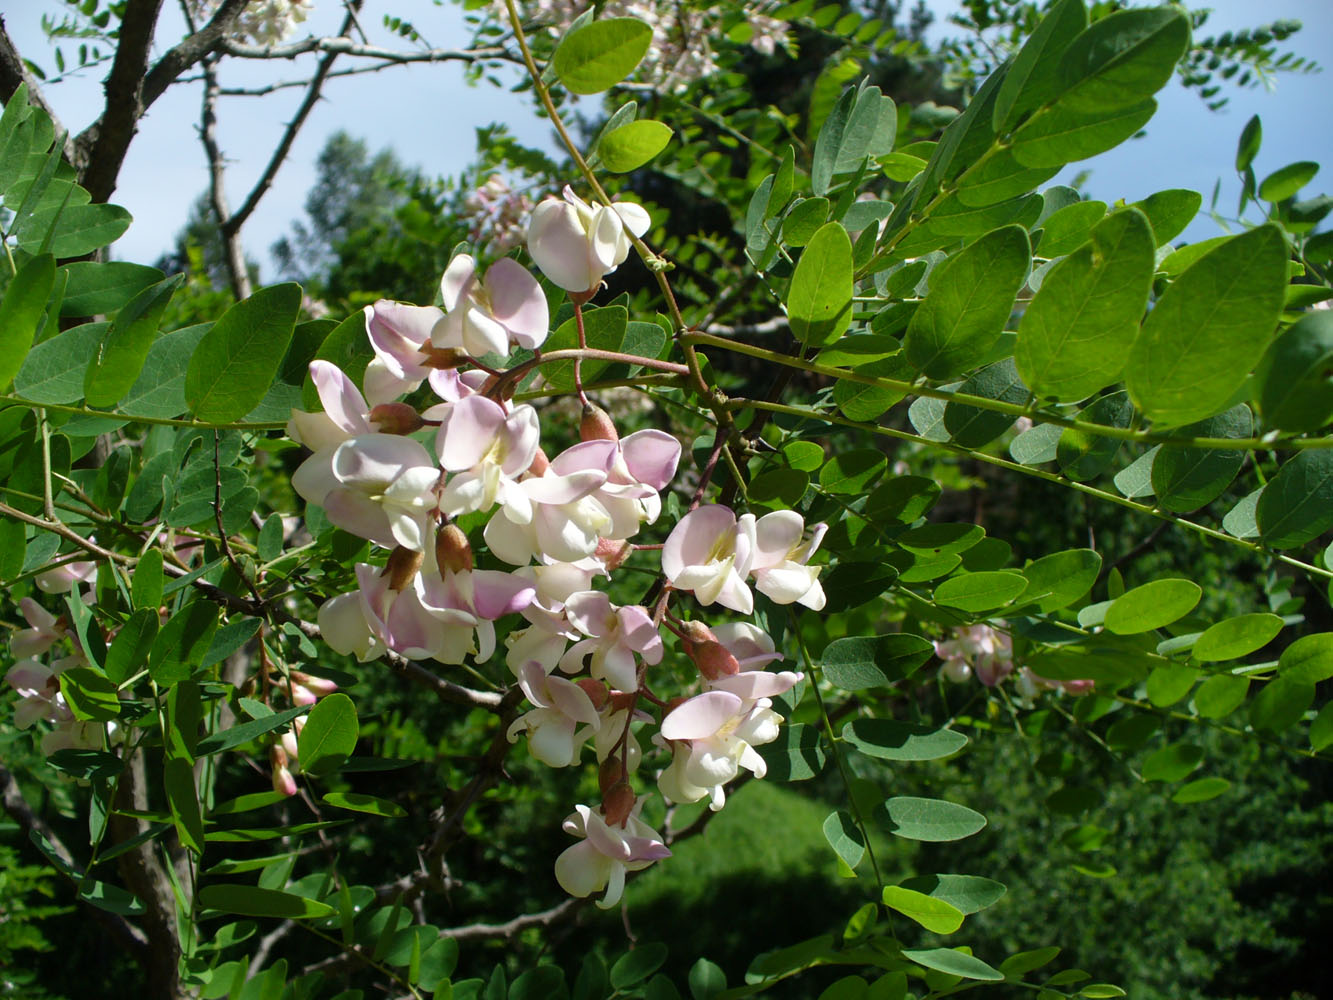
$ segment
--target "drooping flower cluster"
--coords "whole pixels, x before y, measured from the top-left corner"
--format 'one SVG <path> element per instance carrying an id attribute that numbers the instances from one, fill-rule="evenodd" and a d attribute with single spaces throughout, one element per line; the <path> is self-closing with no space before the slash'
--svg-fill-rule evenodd
<path id="1" fill-rule="evenodd" d="M 958 628 L 950 639 L 934 643 L 936 655 L 942 660 L 941 676 L 960 684 L 973 675 L 986 687 L 995 687 L 1015 671 L 1011 638 L 1006 632 L 983 623 Z M 1060 690 L 1075 696 L 1091 693 L 1095 683 L 1089 679 L 1053 680 L 1039 675 L 1024 665 L 1018 669 L 1015 684 L 1018 697 L 1027 702 L 1042 690 Z"/>
<path id="2" fill-rule="evenodd" d="M 501 255 L 523 244 L 527 220 L 534 206 L 525 193 L 514 191 L 502 176 L 495 174 L 463 198 L 463 207 L 472 219 L 467 237 L 472 243 L 490 255 Z"/>
<path id="3" fill-rule="evenodd" d="M 41 720 L 51 724 L 53 728 L 42 735 L 40 745 L 42 753 L 49 755 L 63 749 L 103 749 L 108 733 L 106 723 L 77 720 L 61 692 L 59 675 L 72 668 L 89 666 L 66 619 L 52 614 L 30 597 L 20 600 L 20 610 L 29 627 L 16 632 L 10 639 L 10 651 L 17 662 L 6 672 L 5 681 L 20 697 L 15 707 L 14 722 L 19 729 L 28 729 Z M 69 580 L 68 565 L 50 573 L 63 573 L 61 579 Z M 51 582 L 44 590 L 61 592 Z M 67 582 L 63 591 L 72 589 Z"/>
<path id="4" fill-rule="evenodd" d="M 598 905 L 615 906 L 627 875 L 669 854 L 663 837 L 638 818 L 643 802 L 631 784 L 645 756 L 641 730 L 661 719 L 648 747 L 662 749 L 659 789 L 669 802 L 725 802 L 724 786 L 745 769 L 762 777 L 765 764 L 755 748 L 776 739 L 781 721 L 772 699 L 793 687 L 802 675 L 764 669 L 780 657 L 771 639 L 754 625 L 679 621 L 667 609 L 673 594 L 691 591 L 700 603 L 751 612 L 750 582 L 773 601 L 823 607 L 817 568 L 807 565 L 824 531 L 821 524 L 807 534 L 799 514 L 737 515 L 717 504 L 698 508 L 675 525 L 662 550 L 664 585 L 655 606 L 617 605 L 595 583 L 610 577 L 635 552 L 634 537 L 663 511 L 661 493 L 674 479 L 682 445 L 664 430 L 646 429 L 622 437 L 607 413 L 587 404 L 577 443 L 548 458 L 535 407 L 511 401 L 514 378 L 491 367 L 513 347 L 540 349 L 550 324 L 545 298 L 535 279 L 513 259 L 501 259 L 483 275 L 465 254 L 452 261 L 441 282 L 443 309 L 380 301 L 364 311 L 373 356 L 360 387 L 335 365 L 319 360 L 310 365 L 323 413 L 294 412 L 288 433 L 314 451 L 292 478 L 296 491 L 337 526 L 389 550 L 383 560 L 356 565 L 357 589 L 325 600 L 318 615 L 323 637 L 335 650 L 368 661 L 389 653 L 447 664 L 484 663 L 498 651 L 498 621 L 512 621 L 500 652 L 529 706 L 507 729 L 509 741 L 525 740 L 531 756 L 554 768 L 579 765 L 590 747 L 599 767 L 601 808 L 578 805 L 564 828 L 581 839 L 556 861 L 557 880 L 575 896 L 605 892 Z M 636 204 L 588 205 L 567 191 L 564 200 L 548 199 L 533 214 L 527 246 L 540 267 L 581 305 L 629 252 L 629 234 L 646 230 L 648 216 Z M 647 674 L 668 654 L 661 629 L 669 627 L 699 671 L 700 692 L 668 702 L 654 693 Z M 421 411 L 401 400 L 425 383 L 435 399 Z M 274 748 L 288 762 L 297 744 L 293 735 Z M 484 354 L 492 366 L 468 367 Z"/>
<path id="5" fill-rule="evenodd" d="M 298 763 L 298 741 L 305 724 L 305 717 L 299 717 L 292 722 L 291 728 L 282 734 L 269 750 L 270 765 L 274 790 L 286 796 L 296 795 L 297 790 L 296 782 L 290 766 Z M 337 684 L 330 679 L 314 676 L 299 670 L 291 670 L 284 680 L 273 685 L 273 690 L 285 694 L 294 706 L 313 705 L 320 699 L 337 690 Z"/>
<path id="6" fill-rule="evenodd" d="M 634 17 L 653 28 L 652 41 L 638 71 L 638 77 L 663 92 L 676 92 L 716 71 L 718 66 L 714 44 L 717 38 L 729 33 L 723 30 L 723 14 L 738 10 L 717 5 L 699 5 L 679 0 L 611 0 L 600 6 L 599 17 Z M 764 13 L 770 6 L 762 3 L 746 3 L 739 8 L 748 28 L 748 44 L 759 53 L 770 55 L 788 44 L 786 23 Z M 585 0 L 525 0 L 520 6 L 526 22 L 547 26 L 554 36 L 563 37 L 575 19 L 593 5 Z M 504 6 L 501 2 L 499 17 L 504 18 Z"/>

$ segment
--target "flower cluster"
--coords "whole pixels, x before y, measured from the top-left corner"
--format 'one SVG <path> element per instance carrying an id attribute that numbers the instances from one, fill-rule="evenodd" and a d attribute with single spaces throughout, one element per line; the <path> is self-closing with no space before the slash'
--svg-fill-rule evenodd
<path id="1" fill-rule="evenodd" d="M 973 675 L 985 686 L 994 687 L 1015 672 L 1012 643 L 1008 634 L 987 624 L 982 623 L 957 629 L 949 640 L 934 642 L 935 654 L 942 660 L 941 676 L 960 684 Z M 1095 683 L 1089 679 L 1055 680 L 1040 676 L 1024 665 L 1018 669 L 1015 686 L 1019 698 L 1028 702 L 1042 690 L 1060 690 L 1075 696 L 1091 693 Z"/>
<path id="2" fill-rule="evenodd" d="M 523 244 L 527 219 L 534 206 L 526 194 L 514 191 L 502 176 L 495 174 L 463 198 L 463 207 L 472 219 L 468 234 L 470 241 L 489 255 L 501 255 Z"/>
<path id="3" fill-rule="evenodd" d="M 510 742 L 525 741 L 531 756 L 554 768 L 579 765 L 589 747 L 598 764 L 601 807 L 577 805 L 564 828 L 580 840 L 556 862 L 556 879 L 574 896 L 605 892 L 598 905 L 616 905 L 627 874 L 669 855 L 664 838 L 639 818 L 643 802 L 632 786 L 647 748 L 660 752 L 659 790 L 668 802 L 724 804 L 725 786 L 744 769 L 762 777 L 766 765 L 755 748 L 776 739 L 781 720 L 772 700 L 795 686 L 801 674 L 765 668 L 780 657 L 771 638 L 749 623 L 709 625 L 672 616 L 668 604 L 680 593 L 748 615 L 753 609 L 752 585 L 775 602 L 824 606 L 817 568 L 808 564 L 824 532 L 821 524 L 808 533 L 798 513 L 739 516 L 719 504 L 698 507 L 678 521 L 661 548 L 662 585 L 654 605 L 617 605 L 596 583 L 610 578 L 634 552 L 640 527 L 657 522 L 681 455 L 681 443 L 663 430 L 645 429 L 622 437 L 608 413 L 585 404 L 577 443 L 550 457 L 543 449 L 538 411 L 511 398 L 517 376 L 478 362 L 541 347 L 550 324 L 546 300 L 535 278 L 513 259 L 500 259 L 483 276 L 470 256 L 459 255 L 440 281 L 443 309 L 380 301 L 365 309 L 366 332 L 374 354 L 359 388 L 345 372 L 322 360 L 310 365 L 323 413 L 294 412 L 288 433 L 313 451 L 292 478 L 305 501 L 323 507 L 331 523 L 388 550 L 383 559 L 356 565 L 357 589 L 327 599 L 317 613 L 323 637 L 335 650 L 367 661 L 390 653 L 447 664 L 484 663 L 499 651 L 529 706 L 506 730 Z M 590 205 L 569 192 L 536 207 L 526 236 L 535 263 L 581 307 L 629 252 L 629 234 L 646 231 L 647 214 L 634 204 Z M 656 694 L 647 674 L 667 656 L 664 627 L 698 669 L 698 692 L 668 700 Z M 284 790 L 296 739 L 292 733 L 273 749 L 275 785 Z M 425 385 L 433 397 L 423 409 L 403 400 Z M 657 716 L 661 723 L 648 744 L 640 741 Z"/>
<path id="4" fill-rule="evenodd" d="M 661 92 L 677 92 L 718 70 L 714 43 L 717 38 L 727 34 L 722 25 L 722 15 L 736 9 L 717 5 L 698 5 L 680 0 L 610 0 L 600 7 L 599 17 L 633 17 L 649 25 L 653 30 L 652 41 L 639 68 L 640 77 Z M 547 26 L 556 37 L 563 37 L 575 19 L 593 5 L 585 0 L 526 0 L 521 5 L 525 20 Z M 746 3 L 741 7 L 749 32 L 748 44 L 760 54 L 771 55 L 779 48 L 788 46 L 786 23 L 766 14 L 767 4 Z M 499 5 L 502 18 L 504 6 Z"/>
<path id="5" fill-rule="evenodd" d="M 60 676 L 65 670 L 89 665 L 66 619 L 53 615 L 30 597 L 20 600 L 20 610 L 29 627 L 16 632 L 10 639 L 10 650 L 16 661 L 5 676 L 5 680 L 18 695 L 14 718 L 16 727 L 27 730 L 40 720 L 51 723 L 53 728 L 41 736 L 41 751 L 47 755 L 66 749 L 103 749 L 107 733 L 107 724 L 76 720 L 60 689 Z M 59 579 L 70 581 L 72 564 L 47 572 L 61 575 Z M 49 575 L 43 590 L 60 592 Z M 67 581 L 62 590 L 69 591 L 72 584 Z M 38 657 L 49 657 L 46 664 Z"/>
<path id="6" fill-rule="evenodd" d="M 251 0 L 239 14 L 233 28 L 233 37 L 240 41 L 265 46 L 274 45 L 290 37 L 313 10 L 313 0 Z M 220 0 L 191 0 L 189 5 L 196 20 L 203 21 L 212 17 L 220 5 Z"/>
<path id="7" fill-rule="evenodd" d="M 289 766 L 298 762 L 298 741 L 306 719 L 302 717 L 294 720 L 291 727 L 270 747 L 269 754 L 273 787 L 279 794 L 290 796 L 297 794 L 297 784 Z M 298 670 L 291 670 L 284 682 L 274 685 L 273 690 L 285 693 L 294 706 L 312 705 L 321 698 L 337 690 L 337 684 L 331 680 L 311 675 Z"/>

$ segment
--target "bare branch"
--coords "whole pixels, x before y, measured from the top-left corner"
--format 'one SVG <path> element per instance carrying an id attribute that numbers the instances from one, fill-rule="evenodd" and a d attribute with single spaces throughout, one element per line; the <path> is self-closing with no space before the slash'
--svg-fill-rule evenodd
<path id="1" fill-rule="evenodd" d="M 576 913 L 590 901 L 591 897 L 572 898 L 541 912 L 522 915 L 504 923 L 496 924 L 477 923 L 456 928 L 441 929 L 440 937 L 462 941 L 491 938 L 499 938 L 506 941 L 511 940 L 524 930 L 535 927 L 547 928 Z"/>
<path id="2" fill-rule="evenodd" d="M 238 232 L 239 227 L 230 227 L 231 215 L 225 192 L 225 164 L 216 136 L 216 103 L 219 89 L 215 67 L 217 58 L 211 55 L 204 58 L 204 93 L 201 112 L 200 136 L 209 164 L 211 205 L 223 244 L 225 262 L 233 295 L 238 301 L 248 298 L 252 291 L 249 274 Z M 218 506 L 219 531 L 221 532 L 221 514 Z"/>
<path id="3" fill-rule="evenodd" d="M 320 60 L 308 86 L 306 94 L 254 187 L 232 217 L 224 220 L 220 217 L 224 238 L 230 239 L 238 234 L 240 229 L 255 210 L 264 194 L 269 190 L 276 175 L 291 149 L 296 137 L 319 98 L 321 89 L 340 52 L 333 50 L 327 52 Z M 351 0 L 348 5 L 348 13 L 341 28 L 340 35 L 345 36 L 356 23 L 356 13 L 364 0 Z"/>
<path id="4" fill-rule="evenodd" d="M 56 134 L 64 136 L 64 155 L 72 164 L 75 151 L 74 143 L 45 97 L 37 82 L 24 63 L 5 27 L 3 17 L 0 17 L 0 100 L 7 104 L 21 84 L 27 83 L 29 101 L 47 114 L 54 124 Z"/>
<path id="5" fill-rule="evenodd" d="M 490 60 L 514 61 L 512 56 L 499 46 L 465 50 L 435 48 L 412 51 L 403 51 L 357 43 L 345 36 L 329 37 L 316 37 L 312 36 L 297 42 L 280 46 L 258 46 L 227 39 L 221 43 L 221 50 L 231 56 L 253 59 L 293 59 L 298 56 L 313 52 L 344 54 L 357 57 L 378 59 L 395 64 L 456 61 L 471 63 Z"/>

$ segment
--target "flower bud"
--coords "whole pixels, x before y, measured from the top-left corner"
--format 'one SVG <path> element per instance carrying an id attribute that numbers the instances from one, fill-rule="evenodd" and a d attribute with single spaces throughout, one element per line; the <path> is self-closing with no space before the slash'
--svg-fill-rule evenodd
<path id="1" fill-rule="evenodd" d="M 700 621 L 685 621 L 680 623 L 679 628 L 683 639 L 687 646 L 687 654 L 689 650 L 688 645 L 708 642 L 718 642 L 717 638 L 710 628 Z"/>
<path id="2" fill-rule="evenodd" d="M 595 709 L 599 712 L 604 708 L 610 697 L 610 692 L 605 683 L 590 677 L 577 679 L 574 683 L 587 694 Z"/>
<path id="3" fill-rule="evenodd" d="M 534 476 L 542 476 L 549 467 L 550 463 L 549 459 L 541 448 L 538 447 L 527 472 Z"/>
<path id="4" fill-rule="evenodd" d="M 403 402 L 390 402 L 379 404 L 373 407 L 368 414 L 368 421 L 374 429 L 381 433 L 402 435 L 411 434 L 423 426 L 422 418 L 415 408 Z"/>
<path id="5" fill-rule="evenodd" d="M 320 698 L 338 691 L 338 686 L 336 682 L 326 678 L 314 676 L 298 670 L 293 670 L 290 675 L 293 681 L 306 687 Z M 304 719 L 297 719 L 296 723 L 297 731 L 304 723 Z"/>
<path id="6" fill-rule="evenodd" d="M 435 550 L 436 560 L 442 576 L 445 572 L 456 573 L 472 570 L 474 565 L 471 548 L 466 536 L 456 524 L 448 523 L 440 527 L 436 537 Z"/>
<path id="7" fill-rule="evenodd" d="M 275 745 L 270 748 L 270 762 L 272 769 L 272 777 L 273 787 L 276 792 L 285 796 L 294 796 L 298 789 L 295 780 L 288 767 L 288 757 L 282 746 Z"/>
<path id="8" fill-rule="evenodd" d="M 628 710 L 632 711 L 637 701 L 637 692 L 625 692 L 612 690 L 610 698 L 610 703 L 613 711 L 616 712 Z"/>
<path id="9" fill-rule="evenodd" d="M 605 565 L 607 571 L 611 572 L 622 566 L 633 550 L 634 546 L 629 541 L 604 538 L 599 538 L 594 556 Z"/>
<path id="10" fill-rule="evenodd" d="M 420 348 L 422 354 L 426 356 L 423 366 L 436 369 L 445 370 L 454 369 L 471 360 L 465 352 L 452 348 L 444 348 L 436 347 L 428 342 Z"/>
<path id="11" fill-rule="evenodd" d="M 619 435 L 609 415 L 601 408 L 590 403 L 586 403 L 583 407 L 579 431 L 581 441 L 602 440 L 619 441 Z"/>
<path id="12" fill-rule="evenodd" d="M 740 669 L 738 660 L 727 648 L 717 641 L 710 641 L 696 644 L 687 644 L 687 652 L 703 676 L 709 680 L 715 680 L 738 673 Z"/>
<path id="13" fill-rule="evenodd" d="M 406 548 L 398 545 L 392 551 L 381 574 L 388 577 L 390 581 L 389 586 L 392 591 L 400 592 L 410 586 L 421 566 L 424 558 L 423 553 Z"/>
<path id="14" fill-rule="evenodd" d="M 610 754 L 600 765 L 598 774 L 599 789 L 604 796 L 618 783 L 624 779 L 626 769 L 624 763 L 620 758 Z"/>
<path id="15" fill-rule="evenodd" d="M 636 802 L 636 796 L 633 789 L 627 781 L 621 780 L 608 789 L 603 798 L 602 812 L 608 826 L 619 826 L 623 828 L 628 820 Z"/>

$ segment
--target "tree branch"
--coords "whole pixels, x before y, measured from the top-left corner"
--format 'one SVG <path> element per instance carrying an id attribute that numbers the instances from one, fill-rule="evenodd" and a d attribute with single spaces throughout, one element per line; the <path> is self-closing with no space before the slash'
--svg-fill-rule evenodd
<path id="1" fill-rule="evenodd" d="M 221 51 L 236 57 L 252 59 L 290 59 L 312 52 L 336 53 L 365 58 L 379 59 L 392 64 L 403 64 L 415 62 L 430 62 L 461 61 L 470 63 L 488 60 L 515 61 L 503 48 L 495 47 L 465 50 L 434 48 L 410 52 L 357 43 L 345 36 L 323 37 L 312 36 L 294 43 L 278 46 L 259 46 L 226 39 L 220 45 Z"/>
<path id="2" fill-rule="evenodd" d="M 551 908 L 535 913 L 522 915 L 504 923 L 496 924 L 477 923 L 456 928 L 441 929 L 440 937 L 461 941 L 491 938 L 499 938 L 506 941 L 511 940 L 524 930 L 534 927 L 548 928 L 580 910 L 590 901 L 592 897 L 576 898 L 572 897 Z"/>
<path id="3" fill-rule="evenodd" d="M 204 58 L 204 93 L 201 111 L 200 137 L 209 165 L 211 205 L 223 244 L 226 268 L 233 295 L 238 301 L 248 298 L 252 291 L 249 274 L 238 232 L 239 226 L 230 227 L 231 215 L 225 192 L 225 168 L 224 161 L 216 136 L 216 103 L 219 89 L 216 71 L 216 56 L 209 55 Z"/>
<path id="4" fill-rule="evenodd" d="M 306 90 L 306 94 L 254 187 L 234 214 L 228 219 L 220 219 L 224 239 L 231 241 L 258 206 L 260 200 L 269 190 L 276 175 L 291 149 L 296 137 L 319 98 L 322 87 L 340 53 L 336 50 L 329 50 L 320 60 Z M 356 23 L 356 12 L 361 7 L 363 0 L 350 0 L 348 12 L 340 30 L 340 36 L 346 36 Z"/>
<path id="5" fill-rule="evenodd" d="M 119 171 L 144 109 L 142 89 L 148 66 L 149 51 L 163 0 L 128 0 L 122 17 L 115 57 L 104 86 L 106 101 L 101 117 L 75 139 L 80 182 L 89 192 L 94 202 L 106 202 L 114 191 Z"/>

